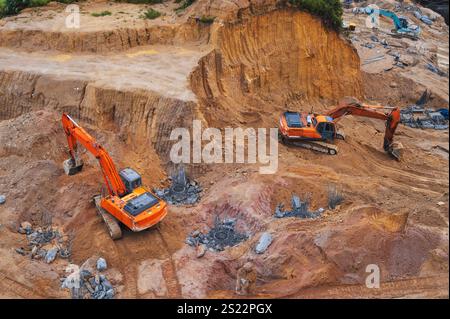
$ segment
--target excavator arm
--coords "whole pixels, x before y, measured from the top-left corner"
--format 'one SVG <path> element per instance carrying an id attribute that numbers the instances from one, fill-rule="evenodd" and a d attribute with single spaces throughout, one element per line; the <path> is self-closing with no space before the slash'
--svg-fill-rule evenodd
<path id="1" fill-rule="evenodd" d="M 414 37 L 418 36 L 420 32 L 420 28 L 417 26 L 410 26 L 406 18 L 397 16 L 395 13 L 388 10 L 378 9 L 372 8 L 368 8 L 367 14 L 375 14 L 389 18 L 393 21 L 394 26 L 397 31 L 397 32 L 410 34 Z"/>
<path id="2" fill-rule="evenodd" d="M 397 108 L 393 108 L 388 114 L 375 110 L 380 108 L 380 106 L 375 106 L 365 105 L 357 103 L 349 103 L 337 107 L 327 112 L 326 115 L 332 117 L 335 121 L 345 115 L 351 115 L 378 119 L 382 120 L 386 122 L 386 127 L 385 131 L 383 147 L 385 151 L 392 155 L 399 160 L 399 154 L 398 150 L 394 148 L 393 140 L 395 132 L 400 121 L 400 110 Z"/>
<path id="3" fill-rule="evenodd" d="M 81 170 L 82 162 L 77 153 L 77 142 L 84 146 L 90 153 L 96 157 L 99 162 L 103 175 L 106 184 L 110 195 L 122 197 L 126 192 L 126 188 L 118 173 L 116 168 L 111 158 L 106 150 L 96 142 L 94 138 L 90 135 L 82 128 L 68 115 L 64 113 L 62 117 L 62 122 L 64 130 L 66 134 L 71 158 L 64 163 L 65 169 L 67 174 L 71 175 Z"/>

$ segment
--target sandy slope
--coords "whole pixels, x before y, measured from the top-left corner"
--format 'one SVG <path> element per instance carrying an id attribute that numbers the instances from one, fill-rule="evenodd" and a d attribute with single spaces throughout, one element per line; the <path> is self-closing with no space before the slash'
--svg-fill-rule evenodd
<path id="1" fill-rule="evenodd" d="M 119 167 L 132 166 L 142 173 L 145 183 L 154 187 L 167 185 L 169 134 L 174 127 L 190 127 L 192 119 L 199 118 L 205 125 L 269 127 L 276 125 L 279 113 L 287 107 L 305 110 L 325 110 L 341 96 L 352 94 L 371 101 L 403 107 L 416 100 L 426 87 L 433 91 L 432 107 L 445 107 L 448 102 L 448 80 L 424 69 L 423 61 L 405 69 L 394 69 L 388 72 L 358 68 L 369 52 L 324 30 L 319 21 L 303 13 L 273 10 L 275 1 L 239 1 L 235 4 L 219 1 L 199 1 L 178 18 L 170 15 L 163 21 L 155 21 L 146 26 L 134 16 L 136 26 L 115 17 L 119 11 L 138 12 L 141 6 L 86 2 L 82 8 L 87 12 L 109 9 L 115 13 L 100 26 L 86 12 L 86 31 L 68 35 L 50 30 L 58 20 L 48 19 L 48 11 L 62 11 L 62 7 L 43 8 L 44 15 L 31 17 L 34 35 L 27 33 L 20 19 L 1 21 L 0 39 L 8 39 L 0 49 L 0 191 L 8 200 L 0 209 L 0 296 L 14 298 L 68 297 L 68 293 L 59 288 L 59 279 L 69 261 L 60 259 L 50 265 L 18 255 L 13 249 L 25 244 L 25 237 L 15 232 L 19 223 L 26 220 L 38 227 L 49 211 L 60 230 L 75 235 L 71 261 L 78 264 L 102 254 L 109 263 L 108 277 L 118 290 L 118 297 L 145 298 L 178 297 L 233 297 L 236 269 L 249 258 L 253 259 L 259 274 L 255 296 L 293 298 L 448 297 L 448 153 L 434 146 L 448 147 L 448 131 L 422 131 L 400 126 L 396 137 L 405 147 L 402 162 L 393 161 L 382 150 L 383 122 L 366 119 L 345 118 L 338 124 L 348 138 L 338 142 L 339 154 L 333 157 L 279 145 L 279 170 L 274 176 L 259 175 L 257 166 L 236 164 L 187 166 L 188 170 L 198 179 L 204 189 L 200 203 L 187 207 L 170 207 L 170 214 L 158 228 L 136 234 L 125 230 L 124 238 L 115 242 L 110 239 L 90 200 L 102 187 L 96 160 L 84 153 L 86 163 L 83 173 L 73 177 L 65 176 L 60 163 L 67 157 L 64 135 L 60 125 L 61 111 L 69 112 L 106 147 Z M 238 230 L 250 232 L 250 239 L 221 253 L 208 252 L 200 260 L 184 241 L 190 230 L 210 228 L 215 216 L 238 218 Z M 345 196 L 344 204 L 315 220 L 275 219 L 272 215 L 277 204 L 283 202 L 288 206 L 292 193 L 311 196 L 311 208 L 327 207 L 327 186 L 336 184 Z M 183 31 L 165 34 L 156 43 L 119 41 L 122 26 L 138 31 L 126 39 L 140 39 L 141 32 L 161 26 Z M 367 290 L 364 286 L 367 264 L 378 264 L 381 270 L 382 284 L 380 290 Z M 274 234 L 274 242 L 265 254 L 256 255 L 253 249 L 263 230 Z M 204 29 L 193 23 L 188 17 L 209 12 L 223 19 Z M 110 30 L 118 35 L 109 41 L 92 41 L 91 35 L 107 34 Z M 448 42 L 448 28 L 444 30 L 426 43 Z M 40 39 L 63 39 L 49 51 Z M 89 53 L 73 50 L 75 42 L 88 43 Z M 314 28 L 314 37 L 299 32 Z M 33 39 L 31 46 L 22 42 L 23 37 Z"/>

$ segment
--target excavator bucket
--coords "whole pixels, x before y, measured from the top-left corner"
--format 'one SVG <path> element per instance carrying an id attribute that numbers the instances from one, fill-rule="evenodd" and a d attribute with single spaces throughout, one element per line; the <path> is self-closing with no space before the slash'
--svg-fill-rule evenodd
<path id="1" fill-rule="evenodd" d="M 80 159 L 77 164 L 73 159 L 68 159 L 63 162 L 63 167 L 66 174 L 67 175 L 74 175 L 81 171 L 83 166 L 83 163 Z"/>
<path id="2" fill-rule="evenodd" d="M 392 156 L 397 160 L 400 161 L 402 153 L 404 148 L 402 144 L 398 142 L 393 142 L 388 151 L 388 153 Z"/>

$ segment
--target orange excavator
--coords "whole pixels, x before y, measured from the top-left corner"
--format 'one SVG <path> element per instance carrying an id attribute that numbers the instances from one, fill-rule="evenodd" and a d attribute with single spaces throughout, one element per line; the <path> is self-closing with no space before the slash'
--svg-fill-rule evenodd
<path id="1" fill-rule="evenodd" d="M 167 214 L 167 204 L 143 186 L 141 176 L 134 170 L 130 168 L 126 168 L 118 172 L 111 158 L 105 149 L 100 145 L 82 128 L 67 114 L 63 114 L 62 118 L 62 122 L 69 146 L 70 158 L 64 162 L 64 170 L 67 175 L 74 175 L 82 170 L 83 163 L 78 153 L 77 142 L 84 146 L 98 161 L 100 165 L 108 192 L 106 196 L 98 195 L 94 197 L 94 202 L 100 215 L 106 223 L 109 233 L 113 239 L 117 239 L 121 238 L 122 234 L 119 222 L 125 225 L 130 229 L 135 232 L 150 228 L 160 222 Z"/>
<path id="2" fill-rule="evenodd" d="M 343 116 L 348 115 L 359 116 L 378 119 L 385 121 L 386 125 L 383 148 L 389 154 L 399 161 L 400 158 L 401 144 L 394 144 L 393 138 L 400 119 L 400 109 L 391 107 L 389 112 L 381 112 L 380 109 L 390 109 L 382 106 L 362 104 L 353 99 L 344 100 L 336 107 L 322 115 L 286 111 L 280 118 L 280 125 L 279 130 L 281 141 L 286 144 L 290 144 L 333 155 L 337 154 L 338 150 L 337 145 L 331 144 L 336 139 L 344 139 L 343 134 L 339 133 L 336 128 L 336 122 Z"/>

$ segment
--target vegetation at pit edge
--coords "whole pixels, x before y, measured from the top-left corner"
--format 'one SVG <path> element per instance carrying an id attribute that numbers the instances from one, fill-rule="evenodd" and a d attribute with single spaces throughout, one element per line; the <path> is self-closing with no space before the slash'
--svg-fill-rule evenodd
<path id="1" fill-rule="evenodd" d="M 95 17 L 109 16 L 113 14 L 109 11 L 103 11 L 99 13 L 98 13 L 95 12 L 90 14 Z"/>
<path id="2" fill-rule="evenodd" d="M 179 4 L 181 5 L 176 8 L 175 9 L 176 13 L 179 13 L 184 10 L 195 2 L 195 0 L 175 0 L 175 3 L 181 3 Z"/>
<path id="3" fill-rule="evenodd" d="M 140 17 L 144 19 L 148 19 L 152 20 L 157 18 L 161 16 L 161 13 L 158 11 L 151 8 L 144 12 L 143 15 Z"/>
<path id="4" fill-rule="evenodd" d="M 212 24 L 214 21 L 216 17 L 214 16 L 203 16 L 199 18 L 199 21 L 202 23 L 208 24 Z"/>
<path id="5" fill-rule="evenodd" d="M 294 6 L 301 10 L 306 11 L 321 18 L 325 25 L 337 31 L 340 31 L 343 23 L 343 9 L 340 0 L 289 0 L 289 3 Z"/>
<path id="6" fill-rule="evenodd" d="M 38 7 L 47 5 L 51 0 L 0 0 L 0 17 L 18 14 L 22 10 L 26 8 L 33 7 Z M 67 4 L 76 2 L 76 0 L 57 0 L 55 1 Z"/>

